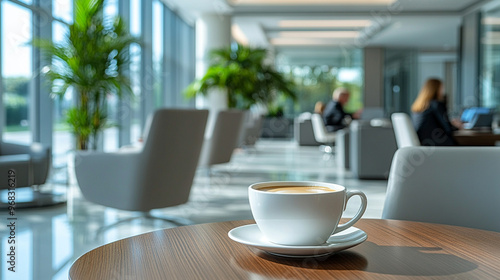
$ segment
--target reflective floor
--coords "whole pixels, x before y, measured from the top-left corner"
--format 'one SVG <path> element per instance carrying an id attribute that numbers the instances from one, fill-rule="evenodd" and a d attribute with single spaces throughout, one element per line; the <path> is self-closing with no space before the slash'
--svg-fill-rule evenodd
<path id="1" fill-rule="evenodd" d="M 173 215 L 189 219 L 196 223 L 204 223 L 252 218 L 249 207 L 247 193 L 247 186 L 258 181 L 281 180 L 305 180 L 331 182 L 344 185 L 349 189 L 356 189 L 366 192 L 368 199 L 368 207 L 364 217 L 369 218 L 380 218 L 387 185 L 386 181 L 371 181 L 354 179 L 350 173 L 337 168 L 333 157 L 321 153 L 317 147 L 298 147 L 294 141 L 260 140 L 254 148 L 236 151 L 231 163 L 214 167 L 211 173 L 201 168 L 197 171 L 189 203 L 174 208 L 152 211 L 156 215 Z M 69 184 L 67 188 L 68 203 L 57 206 L 17 210 L 16 227 L 16 273 L 8 271 L 9 231 L 5 225 L 0 228 L 1 244 L 0 279 L 30 280 L 67 279 L 70 266 L 80 256 L 86 252 L 101 245 L 120 239 L 154 230 L 176 226 L 160 220 L 137 219 L 108 228 L 106 226 L 127 218 L 138 216 L 138 213 L 114 210 L 87 202 L 82 198 L 77 186 Z M 360 201 L 354 200 L 348 204 L 345 216 L 354 216 Z M 54 173 L 52 178 L 53 186 L 61 187 L 61 174 Z M 8 214 L 7 210 L 2 210 L 1 216 L 6 226 Z M 45 188 L 52 187 L 49 183 Z"/>

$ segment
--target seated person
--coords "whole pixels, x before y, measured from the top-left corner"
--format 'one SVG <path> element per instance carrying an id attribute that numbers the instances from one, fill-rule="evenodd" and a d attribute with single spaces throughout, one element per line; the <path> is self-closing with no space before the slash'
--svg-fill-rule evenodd
<path id="1" fill-rule="evenodd" d="M 429 79 L 425 83 L 411 108 L 413 123 L 422 146 L 453 146 L 457 144 L 453 137 L 453 131 L 459 129 L 449 121 L 446 105 L 444 101 L 444 88 L 442 82 L 437 79 Z"/>
<path id="2" fill-rule="evenodd" d="M 314 109 L 314 113 L 316 113 L 322 115 L 323 115 L 323 113 L 325 109 L 325 104 L 323 102 L 319 101 L 318 100 L 315 104 Z"/>
<path id="3" fill-rule="evenodd" d="M 347 127 L 349 121 L 358 118 L 359 113 L 350 114 L 345 112 L 343 108 L 349 99 L 350 93 L 347 89 L 343 88 L 337 88 L 332 95 L 332 99 L 326 106 L 323 113 L 323 118 L 326 128 L 329 132 L 333 132 Z"/>

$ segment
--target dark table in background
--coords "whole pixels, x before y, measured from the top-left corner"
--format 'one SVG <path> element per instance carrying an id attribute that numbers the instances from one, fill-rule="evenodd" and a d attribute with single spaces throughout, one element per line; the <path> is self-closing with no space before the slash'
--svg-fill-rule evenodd
<path id="1" fill-rule="evenodd" d="M 500 279 L 500 233 L 452 226 L 404 221 L 361 219 L 355 226 L 365 231 L 368 236 L 367 241 L 355 247 L 326 257 L 299 259 L 276 257 L 233 241 L 227 235 L 228 231 L 238 226 L 253 223 L 253 221 L 237 221 L 195 225 L 155 231 L 114 242 L 97 248 L 83 255 L 72 266 L 69 273 L 70 279 L 218 279 L 390 279 L 451 279 Z"/>
<path id="2" fill-rule="evenodd" d="M 459 130 L 454 132 L 454 137 L 458 144 L 462 146 L 495 146 L 496 142 L 500 141 L 500 134 L 496 133 L 491 130 Z"/>

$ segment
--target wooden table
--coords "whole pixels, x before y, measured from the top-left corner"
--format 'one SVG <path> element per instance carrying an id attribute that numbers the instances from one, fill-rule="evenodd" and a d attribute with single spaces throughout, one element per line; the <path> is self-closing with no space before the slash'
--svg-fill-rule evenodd
<path id="1" fill-rule="evenodd" d="M 490 130 L 483 131 L 481 130 L 459 130 L 455 131 L 453 135 L 458 144 L 462 146 L 495 146 L 496 142 L 500 140 L 500 134 L 494 133 Z"/>
<path id="2" fill-rule="evenodd" d="M 72 266 L 69 273 L 70 279 L 194 279 L 370 279 L 500 279 L 500 233 L 452 226 L 392 220 L 376 220 L 362 219 L 355 225 L 367 233 L 369 239 L 360 245 L 327 257 L 296 259 L 277 257 L 235 242 L 228 238 L 227 232 L 237 226 L 253 223 L 253 221 L 239 221 L 196 225 L 156 231 L 117 241 L 95 249 L 83 255 Z"/>

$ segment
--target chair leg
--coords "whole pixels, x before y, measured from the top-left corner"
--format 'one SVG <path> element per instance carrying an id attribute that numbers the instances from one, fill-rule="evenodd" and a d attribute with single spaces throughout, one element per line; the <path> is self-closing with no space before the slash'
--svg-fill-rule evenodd
<path id="1" fill-rule="evenodd" d="M 42 191 L 39 185 L 32 185 L 34 186 L 16 188 L 16 209 L 29 208 L 51 206 L 62 204 L 67 202 L 67 190 L 60 191 L 56 189 Z M 5 190 L 0 190 L 0 208 L 6 208 L 10 205 L 6 202 L 8 189 L 3 189 Z"/>
<path id="2" fill-rule="evenodd" d="M 192 225 L 194 224 L 194 222 L 188 219 L 180 217 L 167 215 L 157 216 L 152 215 L 150 212 L 144 212 L 143 214 L 145 218 L 150 219 L 157 219 L 161 220 L 175 224 L 179 226 Z"/>
<path id="3" fill-rule="evenodd" d="M 132 217 L 121 220 L 118 221 L 111 224 L 100 227 L 96 232 L 96 237 L 108 230 L 121 224 L 129 222 L 136 219 L 142 218 L 144 216 L 135 216 L 137 217 Z"/>
<path id="4" fill-rule="evenodd" d="M 321 151 L 328 154 L 334 154 L 334 147 L 330 145 L 320 145 L 319 147 L 320 151 Z"/>
<path id="5" fill-rule="evenodd" d="M 187 219 L 180 217 L 165 215 L 167 216 L 155 216 L 153 215 L 149 212 L 140 212 L 142 213 L 138 216 L 132 217 L 121 220 L 118 221 L 111 224 L 107 225 L 101 227 L 97 230 L 96 235 L 97 236 L 112 228 L 124 223 L 130 222 L 136 219 L 143 219 L 141 218 L 150 219 L 155 219 L 165 221 L 176 225 L 177 226 L 181 226 L 190 225 L 194 224 L 194 222 L 188 219 Z"/>

